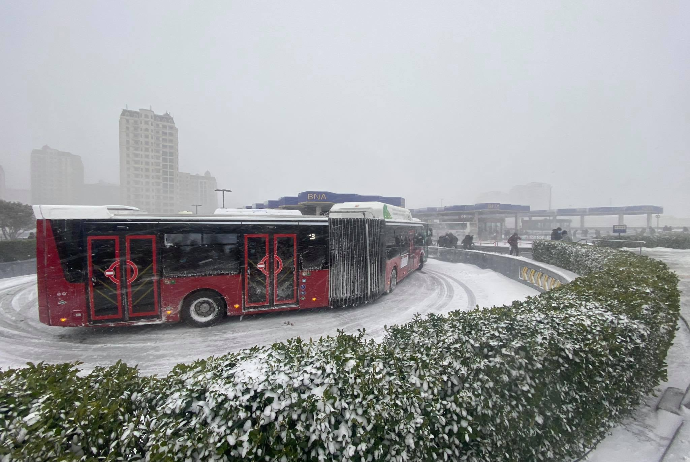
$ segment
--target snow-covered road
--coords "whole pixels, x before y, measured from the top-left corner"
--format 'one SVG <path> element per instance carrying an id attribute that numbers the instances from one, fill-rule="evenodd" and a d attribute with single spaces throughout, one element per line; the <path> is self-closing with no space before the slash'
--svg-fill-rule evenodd
<path id="1" fill-rule="evenodd" d="M 144 374 L 165 374 L 176 364 L 251 347 L 255 345 L 265 345 L 299 336 L 305 339 L 337 334 L 338 328 L 352 334 L 363 328 L 372 338 L 381 338 L 385 333 L 385 326 L 407 322 L 416 314 L 445 313 L 455 310 L 466 310 L 478 305 L 482 307 L 505 304 L 537 294 L 536 291 L 496 273 L 469 265 L 429 260 L 423 272 L 416 272 L 400 283 L 395 292 L 378 300 L 372 304 L 353 308 L 323 309 L 260 315 L 228 319 L 213 327 L 201 329 L 182 324 L 138 326 L 115 328 L 62 328 L 43 325 L 38 320 L 35 276 L 29 276 L 0 280 L 0 368 L 23 366 L 27 362 L 57 362 L 80 361 L 84 369 L 88 370 L 98 365 L 109 365 L 120 359 L 131 365 L 137 364 Z"/>

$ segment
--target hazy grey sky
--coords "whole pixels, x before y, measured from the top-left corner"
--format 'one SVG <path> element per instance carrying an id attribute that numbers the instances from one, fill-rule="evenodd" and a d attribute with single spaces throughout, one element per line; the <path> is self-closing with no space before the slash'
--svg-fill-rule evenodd
<path id="1" fill-rule="evenodd" d="M 171 112 L 179 129 L 180 170 L 198 173 L 211 170 L 220 186 L 233 189 L 230 205 L 244 205 L 309 189 L 405 196 L 410 207 L 472 203 L 480 191 L 508 189 L 514 184 L 540 180 L 554 184 L 554 206 L 655 204 L 665 206 L 668 214 L 690 215 L 690 2 L 581 2 L 362 2 L 294 1 L 286 2 L 20 1 L 0 0 L 0 163 L 5 169 L 9 187 L 27 187 L 29 151 L 45 144 L 83 156 L 87 181 L 118 181 L 118 116 L 125 106 Z"/>

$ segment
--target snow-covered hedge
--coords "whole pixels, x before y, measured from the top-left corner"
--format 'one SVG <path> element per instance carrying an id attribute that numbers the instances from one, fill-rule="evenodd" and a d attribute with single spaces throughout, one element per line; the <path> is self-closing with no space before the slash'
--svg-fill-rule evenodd
<path id="1" fill-rule="evenodd" d="M 583 274 L 571 284 L 508 306 L 415 319 L 406 325 L 392 327 L 384 341 L 378 344 L 359 335 L 339 335 L 314 341 L 294 340 L 178 366 L 165 378 L 141 377 L 135 369 L 119 364 L 80 376 L 74 365 L 36 365 L 0 373 L 0 454 L 9 460 L 295 460 L 350 460 L 354 461 L 405 460 L 563 460 L 581 454 L 665 376 L 664 357 L 673 337 L 680 304 L 676 278 L 662 263 L 623 252 L 556 242 L 536 242 L 535 257 Z"/>
<path id="2" fill-rule="evenodd" d="M 669 232 L 652 235 L 632 235 L 616 237 L 617 236 L 605 236 L 597 243 L 600 245 L 614 248 L 633 247 L 661 247 L 679 249 L 690 249 L 690 233 Z M 623 241 L 638 241 L 635 243 L 629 243 Z M 640 241 L 645 242 L 640 245 Z"/>
<path id="3" fill-rule="evenodd" d="M 0 240 L 0 262 L 11 262 L 31 259 L 36 257 L 36 239 L 16 239 L 14 240 Z"/>

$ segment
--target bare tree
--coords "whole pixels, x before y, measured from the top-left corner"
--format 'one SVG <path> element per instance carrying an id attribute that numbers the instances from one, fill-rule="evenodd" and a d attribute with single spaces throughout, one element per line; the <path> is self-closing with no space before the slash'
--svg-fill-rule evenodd
<path id="1" fill-rule="evenodd" d="M 16 239 L 20 233 L 34 228 L 36 223 L 31 206 L 18 202 L 12 202 L 0 200 L 0 228 L 4 239 Z"/>

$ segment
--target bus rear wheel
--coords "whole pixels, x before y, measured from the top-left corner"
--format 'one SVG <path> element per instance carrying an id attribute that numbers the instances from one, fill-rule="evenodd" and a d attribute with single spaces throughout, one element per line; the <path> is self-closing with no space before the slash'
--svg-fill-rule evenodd
<path id="1" fill-rule="evenodd" d="M 208 327 L 218 322 L 223 316 L 225 305 L 221 296 L 215 292 L 206 290 L 197 292 L 188 297 L 183 306 L 183 315 L 185 320 L 192 325 L 199 327 Z"/>
<path id="2" fill-rule="evenodd" d="M 392 293 L 395 289 L 397 285 L 397 269 L 394 268 L 391 273 L 390 280 L 390 284 L 388 293 Z"/>

